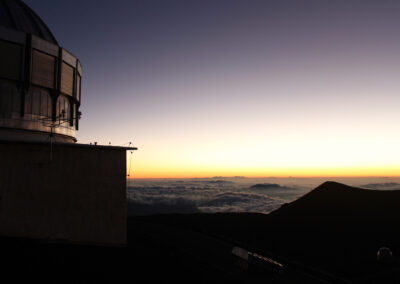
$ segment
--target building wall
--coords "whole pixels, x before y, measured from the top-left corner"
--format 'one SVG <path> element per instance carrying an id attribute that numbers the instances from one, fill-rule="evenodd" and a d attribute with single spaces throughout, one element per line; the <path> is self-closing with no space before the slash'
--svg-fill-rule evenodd
<path id="1" fill-rule="evenodd" d="M 22 143 L 6 143 L 0 142 L 0 235 L 82 243 L 114 245 L 126 245 L 126 152 L 124 148 L 70 144 L 56 144 Z"/>

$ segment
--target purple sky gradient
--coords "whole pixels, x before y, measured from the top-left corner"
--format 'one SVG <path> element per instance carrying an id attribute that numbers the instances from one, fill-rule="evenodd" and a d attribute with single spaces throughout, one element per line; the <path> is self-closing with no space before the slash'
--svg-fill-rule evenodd
<path id="1" fill-rule="evenodd" d="M 61 45 L 76 55 L 83 64 L 82 119 L 78 139 L 82 143 L 95 142 L 119 145 L 132 140 L 140 149 L 135 160 L 137 170 L 154 168 L 154 176 L 160 175 L 161 167 L 210 167 L 232 165 L 238 172 L 243 165 L 251 165 L 260 170 L 278 166 L 290 168 L 308 164 L 314 166 L 399 166 L 400 156 L 397 145 L 400 141 L 398 108 L 400 101 L 399 77 L 400 73 L 400 1 L 339 0 L 335 1 L 319 0 L 266 1 L 250 0 L 201 0 L 83 1 L 25 0 L 48 25 Z M 226 159 L 233 150 L 238 160 Z"/>

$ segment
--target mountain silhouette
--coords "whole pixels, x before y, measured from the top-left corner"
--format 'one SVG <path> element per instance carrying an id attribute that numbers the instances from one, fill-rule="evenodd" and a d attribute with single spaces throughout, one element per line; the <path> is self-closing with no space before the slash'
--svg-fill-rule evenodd
<path id="1" fill-rule="evenodd" d="M 400 203 L 400 190 L 386 191 L 382 191 L 358 188 L 349 186 L 335 182 L 325 182 L 304 196 L 288 204 L 285 204 L 269 215 L 278 222 L 292 222 L 308 224 L 312 224 L 319 223 L 320 226 L 345 225 L 349 225 L 358 227 L 367 226 L 367 227 L 374 226 L 390 225 L 396 223 L 400 215 L 399 207 Z"/>
<path id="2" fill-rule="evenodd" d="M 400 278 L 400 271 L 395 267 L 400 267 L 400 227 L 398 223 L 400 215 L 400 191 L 381 191 L 353 187 L 335 182 L 325 182 L 307 194 L 292 202 L 284 205 L 270 214 L 242 213 L 232 213 L 152 216 L 139 219 L 162 224 L 170 224 L 172 228 L 181 227 L 188 228 L 206 235 L 217 236 L 224 240 L 228 240 L 240 246 L 300 269 L 309 270 L 317 273 L 324 271 L 351 281 L 374 283 L 385 283 L 382 279 L 386 276 L 389 280 Z M 382 247 L 387 247 L 393 252 L 394 262 L 389 267 L 383 266 L 377 261 L 377 252 Z"/>

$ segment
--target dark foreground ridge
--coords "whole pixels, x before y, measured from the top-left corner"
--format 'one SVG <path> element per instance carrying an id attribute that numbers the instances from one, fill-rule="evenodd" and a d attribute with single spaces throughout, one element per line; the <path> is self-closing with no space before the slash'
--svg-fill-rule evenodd
<path id="1" fill-rule="evenodd" d="M 398 208 L 400 204 L 400 191 L 383 191 L 364 189 L 352 187 L 335 182 L 325 182 L 309 193 L 291 203 L 285 205 L 270 214 L 279 221 L 292 222 L 319 225 L 324 227 L 327 222 L 331 225 L 336 225 L 341 226 L 346 225 L 376 229 L 369 226 L 375 225 L 382 229 L 384 223 L 388 228 L 400 215 Z"/>
<path id="2" fill-rule="evenodd" d="M 260 281 L 275 283 L 399 283 L 400 230 L 399 221 L 400 191 L 379 191 L 356 188 L 333 182 L 326 182 L 294 202 L 285 205 L 268 215 L 247 213 L 227 214 L 176 214 L 132 217 L 128 218 L 128 248 L 112 248 L 53 244 L 2 238 L 1 245 L 3 259 L 8 259 L 3 271 L 13 274 L 15 279 L 39 279 L 45 282 L 69 283 L 74 282 L 83 283 L 104 282 L 115 283 L 126 282 L 125 278 L 140 283 L 231 283 L 256 283 Z M 269 262 L 282 264 L 282 269 L 250 265 L 232 253 L 233 247 L 240 247 Z M 377 263 L 377 250 L 384 245 L 393 251 L 393 260 L 385 263 Z"/>

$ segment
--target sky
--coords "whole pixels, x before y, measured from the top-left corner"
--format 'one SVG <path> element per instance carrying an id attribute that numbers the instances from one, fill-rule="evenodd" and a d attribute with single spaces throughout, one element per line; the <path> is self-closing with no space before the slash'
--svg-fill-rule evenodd
<path id="1" fill-rule="evenodd" d="M 398 109 L 400 102 L 400 36 L 400 1 L 391 0 L 291 0 L 148 0 L 84 1 L 24 0 L 28 5 L 36 11 L 52 30 L 60 45 L 75 54 L 83 65 L 81 120 L 77 137 L 79 143 L 97 142 L 101 144 L 126 145 L 131 142 L 140 149 L 127 157 L 127 168 L 131 177 L 140 178 L 231 176 L 265 177 L 272 176 L 400 176 L 400 117 Z"/>

